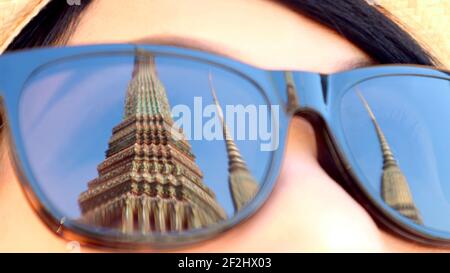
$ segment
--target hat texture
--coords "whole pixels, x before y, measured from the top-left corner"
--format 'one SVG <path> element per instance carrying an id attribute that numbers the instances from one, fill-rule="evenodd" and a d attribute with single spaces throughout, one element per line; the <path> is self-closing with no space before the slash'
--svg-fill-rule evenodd
<path id="1" fill-rule="evenodd" d="M 394 15 L 418 41 L 428 49 L 432 54 L 436 56 L 443 65 L 448 68 L 450 67 L 450 0 L 378 0 L 377 3 Z"/>
<path id="2" fill-rule="evenodd" d="M 50 0 L 0 0 L 0 53 L 4 51 L 7 47 L 20 32 L 30 21 Z"/>

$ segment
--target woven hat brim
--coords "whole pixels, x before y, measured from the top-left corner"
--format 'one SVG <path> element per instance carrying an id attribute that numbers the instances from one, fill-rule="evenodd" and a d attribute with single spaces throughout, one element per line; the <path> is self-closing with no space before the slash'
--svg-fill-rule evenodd
<path id="1" fill-rule="evenodd" d="M 47 5 L 50 0 L 0 0 L 0 54 L 4 51 L 13 40 L 32 19 Z"/>
<path id="2" fill-rule="evenodd" d="M 450 0 L 377 0 L 378 4 L 388 11 L 398 19 L 406 29 L 409 32 L 427 49 L 446 67 L 450 67 Z"/>

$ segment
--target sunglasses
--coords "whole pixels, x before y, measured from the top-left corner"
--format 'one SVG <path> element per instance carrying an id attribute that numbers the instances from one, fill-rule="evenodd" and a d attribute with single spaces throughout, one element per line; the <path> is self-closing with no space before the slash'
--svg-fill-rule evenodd
<path id="1" fill-rule="evenodd" d="M 448 246 L 450 242 L 450 166 L 450 76 L 449 72 L 429 67 L 397 65 L 366 67 L 329 75 L 307 72 L 267 71 L 216 55 L 182 48 L 154 45 L 103 45 L 40 49 L 7 54 L 0 57 L 0 93 L 13 160 L 20 181 L 32 206 L 49 228 L 65 238 L 89 244 L 118 248 L 178 247 L 217 236 L 243 222 L 256 212 L 269 197 L 279 175 L 290 120 L 295 116 L 303 116 L 313 123 L 317 133 L 324 141 L 325 150 L 344 187 L 367 209 L 379 224 L 408 239 L 427 244 Z"/>

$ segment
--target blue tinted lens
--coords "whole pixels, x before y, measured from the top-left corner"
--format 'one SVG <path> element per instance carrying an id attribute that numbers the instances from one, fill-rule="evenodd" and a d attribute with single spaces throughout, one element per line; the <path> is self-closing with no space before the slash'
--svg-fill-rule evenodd
<path id="1" fill-rule="evenodd" d="M 84 226 L 126 234 L 150 234 L 176 232 L 209 227 L 230 219 L 249 204 L 258 193 L 266 178 L 277 143 L 278 127 L 273 126 L 279 109 L 269 103 L 258 86 L 234 71 L 214 64 L 177 56 L 155 54 L 138 49 L 134 54 L 110 55 L 93 55 L 63 60 L 40 67 L 27 82 L 23 91 L 20 106 L 20 118 L 21 134 L 29 164 L 39 188 L 49 207 L 67 219 Z"/>
<path id="2" fill-rule="evenodd" d="M 363 183 L 366 189 L 379 203 L 400 221 L 419 224 L 437 231 L 450 232 L 450 106 L 450 82 L 444 79 L 418 76 L 399 75 L 373 78 L 362 82 L 348 90 L 342 98 L 340 112 L 341 123 L 353 170 Z"/>

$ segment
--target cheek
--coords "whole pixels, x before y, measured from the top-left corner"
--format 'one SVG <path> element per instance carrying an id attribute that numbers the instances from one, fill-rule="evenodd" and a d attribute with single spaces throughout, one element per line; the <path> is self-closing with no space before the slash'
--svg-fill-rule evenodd
<path id="1" fill-rule="evenodd" d="M 27 201 L 14 172 L 4 145 L 0 145 L 0 217 L 1 221 L 0 230 L 0 252 L 39 252 L 43 251 L 58 252 L 67 252 L 66 247 L 66 242 L 55 235 L 48 229 L 34 212 Z"/>
<path id="2" fill-rule="evenodd" d="M 362 207 L 356 202 L 334 181 L 321 169 L 317 162 L 308 161 L 302 154 L 292 154 L 287 156 L 283 170 L 280 177 L 278 193 L 279 197 L 278 211 L 291 216 L 290 222 L 291 230 L 295 234 L 297 239 L 302 241 L 306 249 L 314 251 L 381 251 L 381 243 L 379 231 L 372 219 Z"/>
<path id="3" fill-rule="evenodd" d="M 326 174 L 317 162 L 315 136 L 312 127 L 304 120 L 299 118 L 293 120 L 290 128 L 285 159 L 276 191 L 274 193 L 274 198 L 280 199 L 274 202 L 279 214 L 286 214 L 286 224 L 290 226 L 289 230 L 308 250 L 319 251 L 346 251 L 350 250 L 367 251 L 381 250 L 381 243 L 379 231 L 372 219 L 364 209 L 356 202 L 334 181 Z"/>

